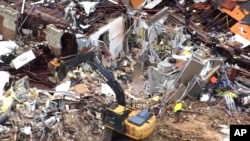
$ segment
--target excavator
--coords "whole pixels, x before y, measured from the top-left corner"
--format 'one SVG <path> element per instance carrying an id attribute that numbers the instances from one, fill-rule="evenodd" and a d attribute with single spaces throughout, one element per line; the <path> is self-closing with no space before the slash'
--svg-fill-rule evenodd
<path id="1" fill-rule="evenodd" d="M 118 135 L 122 134 L 134 140 L 141 140 L 146 138 L 154 132 L 156 124 L 156 116 L 147 109 L 143 109 L 141 110 L 130 107 L 126 107 L 125 93 L 122 87 L 119 83 L 114 77 L 112 72 L 107 70 L 103 65 L 98 56 L 100 56 L 94 50 L 90 50 L 84 53 L 82 52 L 78 54 L 78 55 L 71 59 L 64 62 L 57 66 L 55 75 L 59 81 L 63 80 L 66 76 L 69 70 L 73 69 L 77 66 L 82 63 L 88 63 L 92 68 L 94 70 L 101 76 L 112 89 L 116 96 L 116 102 L 107 105 L 103 113 L 102 118 L 104 129 L 102 140 L 105 141 L 112 141 L 112 137 L 113 133 L 118 133 Z"/>

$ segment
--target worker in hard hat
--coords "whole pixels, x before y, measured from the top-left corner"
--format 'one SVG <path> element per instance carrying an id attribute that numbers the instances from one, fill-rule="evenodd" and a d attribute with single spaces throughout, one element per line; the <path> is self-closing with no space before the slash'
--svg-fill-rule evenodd
<path id="1" fill-rule="evenodd" d="M 211 45 L 213 54 L 217 57 L 219 56 L 217 44 L 218 46 L 219 42 L 219 41 L 214 34 L 212 34 L 211 39 Z"/>
<path id="2" fill-rule="evenodd" d="M 201 42 L 196 32 L 194 30 L 191 35 L 191 38 L 192 44 L 190 45 L 195 46 L 193 45 L 200 47 L 201 43 Z"/>
<path id="3" fill-rule="evenodd" d="M 159 44 L 159 56 L 162 57 L 164 55 L 165 51 L 165 45 L 163 41 L 162 40 Z"/>
<path id="4" fill-rule="evenodd" d="M 173 111 L 175 115 L 175 123 L 178 123 L 180 121 L 181 113 L 183 105 L 182 106 L 182 101 L 178 100 L 177 100 L 174 107 Z"/>
<path id="5" fill-rule="evenodd" d="M 185 24 L 188 26 L 189 25 L 192 14 L 192 12 L 189 7 L 186 7 L 184 11 Z"/>

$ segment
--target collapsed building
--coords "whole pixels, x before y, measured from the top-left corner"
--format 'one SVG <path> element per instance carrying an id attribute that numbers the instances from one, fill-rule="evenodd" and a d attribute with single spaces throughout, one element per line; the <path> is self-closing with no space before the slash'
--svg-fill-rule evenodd
<path id="1" fill-rule="evenodd" d="M 0 9 L 0 33 L 2 40 L 16 40 L 16 43 L 9 41 L 3 41 L 0 46 L 6 47 L 6 56 L 2 57 L 1 73 L 10 84 L 4 85 L 3 96 L 8 105 L 14 105 L 15 109 L 7 108 L 7 113 L 11 113 L 9 119 L 11 123 L 3 121 L 1 133 L 4 133 L 1 139 L 7 138 L 11 140 L 18 138 L 27 139 L 79 140 L 83 138 L 87 140 L 101 140 L 102 132 L 102 115 L 106 105 L 115 100 L 116 95 L 105 82 L 110 73 L 104 73 L 94 69 L 82 62 L 86 61 L 99 69 L 101 63 L 95 58 L 85 58 L 83 54 L 90 51 L 98 54 L 100 48 L 106 48 L 115 64 L 106 68 L 115 75 L 114 77 L 124 89 L 126 96 L 126 101 L 130 107 L 138 109 L 150 109 L 150 113 L 146 110 L 135 116 L 132 121 L 136 124 L 142 124 L 146 121 L 144 117 L 152 117 L 152 113 L 160 118 L 155 125 L 157 127 L 152 140 L 158 140 L 158 136 L 166 137 L 172 140 L 182 140 L 182 135 L 185 139 L 220 140 L 216 138 L 205 138 L 200 133 L 182 131 L 182 126 L 177 126 L 171 122 L 172 117 L 171 106 L 175 100 L 185 100 L 185 117 L 182 124 L 194 122 L 200 117 L 203 124 L 205 119 L 204 115 L 208 114 L 219 113 L 216 117 L 209 117 L 207 128 L 218 128 L 219 124 L 229 124 L 234 122 L 247 123 L 249 119 L 249 89 L 247 65 L 242 62 L 244 57 L 247 63 L 248 52 L 242 49 L 248 46 L 247 35 L 236 32 L 231 28 L 241 20 L 230 19 L 228 25 L 224 22 L 225 13 L 220 14 L 220 9 L 209 3 L 202 1 L 190 5 L 192 10 L 196 10 L 189 26 L 185 25 L 185 21 L 179 7 L 171 6 L 171 1 L 143 1 L 131 0 L 132 7 L 113 1 L 88 2 L 84 1 L 80 2 L 76 1 L 69 2 L 61 1 L 55 3 L 39 1 L 32 3 L 20 1 L 16 2 L 4 1 L 0 2 L 3 8 Z M 146 84 L 141 95 L 132 92 L 133 87 L 139 90 L 138 84 L 130 84 L 133 75 L 134 67 L 137 62 L 141 65 L 141 70 L 146 70 Z M 221 43 L 217 47 L 223 49 L 219 57 L 214 54 L 210 48 L 211 34 L 215 34 Z M 52 82 L 46 79 L 52 75 L 65 75 L 64 80 Z M 226 36 L 228 31 L 235 33 L 233 42 L 227 42 L 232 38 Z M 243 104 L 237 103 L 235 99 L 238 95 Z M 58 71 L 58 66 L 62 66 L 68 71 L 62 70 Z M 1 113 L 0 119 L 5 119 L 5 113 Z M 199 42 L 193 40 L 194 36 L 198 36 Z M 9 54 L 20 55 L 9 57 Z M 47 52 L 46 47 L 52 49 Z M 68 57 L 74 60 L 67 61 Z M 51 50 L 54 55 L 50 57 Z M 43 64 L 37 62 L 44 60 Z M 211 78 L 217 80 L 216 84 Z M 187 4 L 180 3 L 183 7 Z M 215 106 L 209 106 L 216 102 Z M 21 117 L 28 120 L 20 120 Z M 229 133 L 225 132 L 227 138 Z M 214 19 L 214 15 L 219 16 Z M 231 65 L 224 62 L 233 63 Z M 24 62 L 16 60 L 25 60 Z M 209 27 L 208 31 L 205 27 Z M 11 47 L 11 51 L 7 50 Z M 12 128 L 14 124 L 16 128 Z"/>
<path id="2" fill-rule="evenodd" d="M 29 4 L 25 4 L 21 2 L 16 2 L 15 5 L 11 7 L 7 2 L 3 1 L 2 7 L 7 7 L 6 9 L 2 9 L 2 13 L 1 20 L 3 22 L 1 30 L 1 34 L 4 40 L 16 39 L 16 34 L 23 35 L 29 39 L 40 41 L 47 41 L 48 45 L 52 48 L 57 56 L 65 56 L 73 54 L 85 47 L 102 44 L 103 47 L 104 45 L 98 41 L 103 41 L 109 49 L 113 57 L 123 49 L 123 35 L 126 28 L 124 22 L 126 18 L 122 12 L 124 9 L 108 1 L 103 5 L 97 2 L 83 2 L 79 5 L 91 5 L 82 10 L 86 11 L 80 11 L 82 14 L 77 13 L 78 15 L 74 14 L 77 12 L 72 8 L 75 6 L 74 2 L 67 2 L 55 3 L 53 7 L 45 6 L 40 6 L 42 2 L 33 3 Z M 91 7 L 93 9 L 94 6 L 96 7 L 92 13 L 89 13 Z M 79 21 L 83 19 L 82 15 L 87 21 Z M 21 5 L 24 5 L 24 10 L 23 8 L 21 12 Z M 82 12 L 88 12 L 85 16 Z M 67 50 L 72 52 L 64 53 Z M 78 19 L 77 15 L 82 17 Z M 9 19 L 9 16 L 14 17 Z M 103 16 L 104 13 L 108 15 Z M 5 32 L 9 30 L 11 32 Z M 81 26 L 78 24 L 81 23 Z M 7 35 L 11 33 L 11 35 Z M 59 52 L 62 50 L 63 52 Z"/>

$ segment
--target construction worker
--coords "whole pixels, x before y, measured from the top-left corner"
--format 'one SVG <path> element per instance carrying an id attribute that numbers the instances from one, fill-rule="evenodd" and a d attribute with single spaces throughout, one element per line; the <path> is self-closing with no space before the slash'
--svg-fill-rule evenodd
<path id="1" fill-rule="evenodd" d="M 136 42 L 137 36 L 136 34 L 133 30 L 132 32 L 129 36 L 128 45 L 129 43 L 129 50 L 130 52 L 134 50 L 133 49 L 137 46 L 136 45 L 137 40 Z"/>
<path id="2" fill-rule="evenodd" d="M 193 30 L 191 37 L 192 45 L 194 45 L 200 47 L 201 43 L 201 42 L 196 32 L 194 31 Z"/>
<path id="3" fill-rule="evenodd" d="M 213 54 L 214 54 L 217 58 L 219 54 L 218 51 L 217 46 L 219 42 L 219 40 L 214 36 L 216 35 L 212 34 L 211 41 L 211 45 Z"/>
<path id="4" fill-rule="evenodd" d="M 160 57 L 164 56 L 165 52 L 165 46 L 163 41 L 160 42 L 158 48 L 159 46 L 159 55 Z"/>
<path id="5" fill-rule="evenodd" d="M 190 22 L 190 17 L 191 19 L 192 12 L 189 7 L 186 7 L 185 11 L 184 12 L 185 24 L 188 26 Z"/>
<path id="6" fill-rule="evenodd" d="M 182 108 L 182 101 L 178 100 L 177 100 L 174 107 L 173 111 L 175 115 L 175 123 L 178 123 L 180 120 Z"/>

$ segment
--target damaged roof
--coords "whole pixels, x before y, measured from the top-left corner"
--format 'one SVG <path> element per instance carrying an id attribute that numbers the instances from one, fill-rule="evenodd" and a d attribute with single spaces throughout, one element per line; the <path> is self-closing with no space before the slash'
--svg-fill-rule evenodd
<path id="1" fill-rule="evenodd" d="M 65 13 L 65 9 L 69 6 L 70 2 L 57 2 L 53 8 L 43 6 L 43 4 L 36 4 L 32 5 L 30 4 L 26 4 L 24 11 L 26 15 L 29 15 L 30 17 L 39 19 L 43 23 L 47 25 L 48 24 L 53 24 L 58 27 L 64 29 L 65 29 L 71 25 L 72 25 L 72 21 L 67 21 L 65 15 L 68 13 Z M 116 1 L 111 2 L 109 1 L 104 1 L 100 2 L 97 2 L 96 6 L 95 4 L 94 12 L 91 13 L 86 16 L 83 17 L 78 21 L 83 22 L 87 21 L 87 24 L 90 25 L 89 31 L 92 32 L 97 29 L 100 25 L 105 24 L 111 19 L 121 16 L 125 9 L 126 8 L 122 5 L 121 5 L 117 3 L 116 5 Z M 11 7 L 19 11 L 21 11 L 22 4 L 22 0 L 17 0 Z M 2 1 L 1 0 L 0 4 L 7 5 L 9 6 L 8 2 Z M 74 12 L 76 11 L 73 6 L 73 8 L 69 9 Z M 87 6 L 85 5 L 81 5 L 83 8 Z"/>
<path id="2" fill-rule="evenodd" d="M 238 21 L 237 23 L 233 25 L 230 29 L 233 33 L 237 34 L 247 39 L 248 40 L 250 40 L 249 31 L 250 33 L 250 20 L 249 16 L 250 10 L 250 2 L 248 1 L 233 3 L 230 1 L 224 3 L 230 7 L 226 8 L 221 8 L 222 11 L 227 14 L 231 17 Z"/>
<path id="3" fill-rule="evenodd" d="M 159 20 L 163 17 L 167 15 L 168 11 L 168 9 L 169 8 L 165 7 L 162 9 L 149 19 L 148 22 L 149 26 L 153 24 Z"/>
<path id="4" fill-rule="evenodd" d="M 68 4 L 58 3 L 57 3 L 55 8 L 49 8 L 41 6 L 35 6 L 34 10 L 31 9 L 34 8 L 30 5 L 27 6 L 25 10 L 25 13 L 28 14 L 30 13 L 31 16 L 41 19 L 43 21 L 44 21 L 49 24 L 53 24 L 58 27 L 63 28 L 65 28 L 70 25 L 69 24 L 64 18 L 64 9 L 67 5 Z"/>

